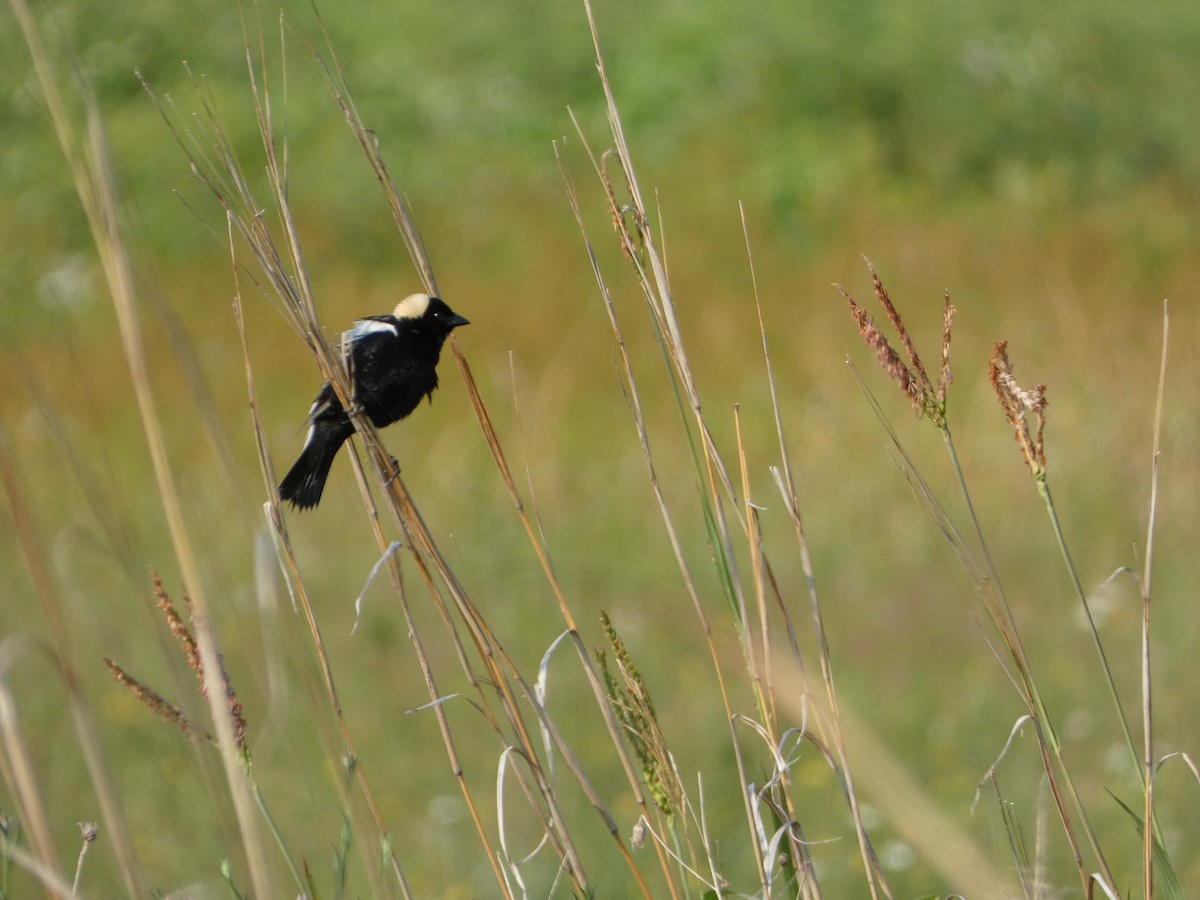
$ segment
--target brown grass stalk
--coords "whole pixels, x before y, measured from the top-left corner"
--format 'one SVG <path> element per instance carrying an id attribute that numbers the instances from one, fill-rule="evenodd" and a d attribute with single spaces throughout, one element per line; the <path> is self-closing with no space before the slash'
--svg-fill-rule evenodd
<path id="1" fill-rule="evenodd" d="M 700 625 L 708 654 L 712 662 L 735 756 L 740 783 L 745 784 L 747 780 L 744 762 L 733 726 L 733 712 L 724 672 L 714 640 L 713 629 L 700 597 L 699 591 L 685 556 L 682 541 L 669 508 L 658 473 L 634 368 L 622 331 L 612 295 L 602 271 L 585 223 L 574 184 L 566 170 L 560 146 L 556 144 L 556 150 L 567 196 L 610 324 L 621 361 L 625 395 L 628 399 L 649 481 L 682 581 Z M 602 183 L 606 183 L 596 156 L 592 154 L 579 124 L 572 115 L 574 124 L 595 171 Z M 751 834 L 753 838 L 752 813 L 748 799 L 742 791 L 743 804 Z M 655 845 L 663 872 L 669 878 L 669 866 L 658 841 Z M 760 883 L 766 885 L 766 876 L 757 854 L 755 858 Z M 635 788 L 635 797 L 645 816 L 646 804 L 640 788 Z M 716 882 L 719 869 L 710 854 L 709 861 Z"/>
<path id="2" fill-rule="evenodd" d="M 590 661 L 543 545 L 521 502 L 499 441 L 465 360 L 452 336 L 449 343 L 463 378 L 487 443 L 556 598 L 578 654 L 619 754 L 633 784 L 632 767 L 620 744 L 619 731 L 603 699 L 603 687 Z M 336 57 L 331 51 L 335 66 L 326 69 L 338 100 L 386 194 L 405 243 L 428 289 L 436 293 L 436 283 L 424 249 L 405 205 L 400 199 L 382 158 L 378 145 L 362 125 Z M 485 620 L 454 579 L 424 526 L 399 478 L 391 478 L 388 483 L 389 492 L 397 504 L 393 509 L 394 518 L 411 529 L 410 542 L 414 536 L 434 564 L 477 640 L 477 647 L 486 663 L 491 663 L 496 645 Z M 514 697 L 506 692 L 507 679 L 498 671 L 493 671 L 493 683 L 500 689 L 509 721 L 515 728 L 528 759 L 537 760 L 537 754 L 521 721 Z M 572 765 L 573 773 L 600 813 L 636 879 L 641 883 L 641 877 L 613 821 L 577 765 Z M 571 847 L 565 824 L 557 810 L 557 801 L 539 771 L 535 770 L 543 797 L 559 832 L 558 839 L 573 862 L 576 874 L 581 875 L 581 861 Z M 573 758 L 559 737 L 559 750 L 566 753 L 568 762 Z M 518 673 L 500 649 L 513 677 Z"/>
<path id="3" fill-rule="evenodd" d="M 293 603 L 300 611 L 311 639 L 321 674 L 322 684 L 338 727 L 338 736 L 335 742 L 322 730 L 327 755 L 332 759 L 345 755 L 354 761 L 353 772 L 370 814 L 369 828 L 373 828 L 387 848 L 387 862 L 402 897 L 411 898 L 406 877 L 398 859 L 386 838 L 388 831 L 369 781 L 366 768 L 358 757 L 356 745 L 344 714 L 328 654 L 309 595 L 293 551 L 282 510 L 274 495 L 263 506 L 281 569 L 284 573 Z M 276 480 L 267 442 L 245 330 L 240 289 L 232 306 L 241 344 L 251 420 L 260 467 L 265 483 L 273 489 Z M 375 877 L 376 866 L 368 855 L 367 841 L 359 841 L 359 852 L 363 855 L 364 869 L 371 876 L 375 893 L 381 896 L 392 896 L 390 884 Z M 337 779 L 343 809 L 354 809 L 349 797 L 342 788 L 342 780 Z M 238 284 L 238 268 L 231 232 L 230 241 L 235 286 Z M 368 830 L 359 823 L 360 834 Z M 231 217 L 230 229 L 235 227 Z"/>
<path id="4" fill-rule="evenodd" d="M 945 415 L 946 403 L 945 389 L 949 384 L 949 346 L 953 309 L 947 293 L 943 313 L 942 368 L 936 398 L 913 349 L 909 351 L 910 362 L 916 371 L 910 371 L 844 290 L 864 342 L 875 351 L 883 370 L 904 388 L 920 414 L 926 414 L 941 432 L 983 556 L 984 564 L 974 563 L 973 555 L 921 477 L 862 380 L 858 381 L 887 430 L 916 494 L 932 514 L 971 577 L 977 581 L 988 618 L 1006 650 L 1012 669 L 1000 659 L 1038 726 L 1039 753 L 1083 889 L 1088 890 L 1093 877 L 1087 873 L 1067 805 L 1069 799 L 1102 873 L 1096 877 L 1109 886 L 1113 884 L 1111 872 L 1061 754 L 1061 747 L 1042 700 L 992 560 L 963 475 Z M 1043 437 L 1045 421 L 1045 384 L 1026 391 L 1014 379 L 1003 341 L 989 363 L 989 378 L 1045 503 L 1062 553 L 1083 608 L 1131 753 L 1138 759 L 1090 611 L 1066 547 L 1045 476 L 1046 466 Z M 905 326 L 872 267 L 877 296 L 906 348 L 911 345 Z M 1034 416 L 1034 427 L 1030 428 L 1029 415 Z"/>
<path id="5" fill-rule="evenodd" d="M 214 161 L 176 132 L 196 171 L 229 212 L 231 223 L 246 240 L 291 320 L 313 351 L 323 375 L 329 378 L 347 409 L 348 383 L 343 363 L 321 335 L 304 270 L 298 237 L 291 219 L 285 190 L 286 172 L 276 148 L 264 73 L 261 89 L 250 65 L 252 83 L 273 194 L 273 205 L 283 226 L 287 252 L 280 254 L 220 130 L 214 108 L 206 102 L 206 113 L 218 150 Z M 370 423 L 355 416 L 355 423 L 377 476 L 386 487 L 384 497 L 391 516 L 404 535 L 404 543 L 429 593 L 439 602 L 443 592 L 434 581 L 435 572 L 450 601 L 465 622 L 508 726 L 528 761 L 539 758 L 510 685 L 514 680 L 527 689 L 483 618 L 444 561 Z M 431 271 L 404 204 L 400 200 L 373 139 L 361 124 L 334 55 L 332 66 L 324 66 L 336 96 L 394 207 L 404 240 L 428 288 L 436 290 Z M 532 768 L 536 793 L 549 816 L 547 824 L 579 890 L 586 884 L 581 858 L 573 846 L 552 788 L 536 764 Z M 452 337 L 449 347 L 458 361 L 474 407 L 506 484 L 516 496 L 508 468 L 467 366 Z M 535 538 L 535 532 L 518 499 L 514 500 L 555 593 L 582 660 L 587 656 L 543 548 Z M 555 729 L 549 728 L 559 749 L 605 821 L 639 882 L 636 867 L 597 795 L 590 787 Z M 585 661 L 598 701 L 603 697 L 599 680 Z M 398 568 L 392 560 L 388 566 L 400 592 Z M 375 528 L 381 552 L 389 545 Z M 615 744 L 619 744 L 619 730 L 609 721 Z M 483 684 L 471 676 L 478 689 Z"/>
<path id="6" fill-rule="evenodd" d="M 612 132 L 628 198 L 623 204 L 616 199 L 609 154 L 603 155 L 599 164 L 589 148 L 588 153 L 609 203 L 609 213 L 625 253 L 632 264 L 664 344 L 667 357 L 700 440 L 699 465 L 704 502 L 711 505 L 715 557 L 725 573 L 748 671 L 755 688 L 764 739 L 771 747 L 778 743 L 772 710 L 775 700 L 768 681 L 755 674 L 770 652 L 768 643 L 762 638 L 769 620 L 766 601 L 768 587 L 779 598 L 769 565 L 761 550 L 756 510 L 749 501 L 747 460 L 744 444 L 739 440 L 739 463 L 745 507 L 733 504 L 750 552 L 759 639 L 754 639 L 736 565 L 731 532 L 726 523 L 724 497 L 738 498 L 706 422 L 681 337 L 665 264 L 660 259 L 655 235 L 651 231 L 616 106 L 606 74 L 591 6 L 585 2 Z M 790 824 L 787 831 L 797 873 L 807 871 L 802 841 L 791 841 L 792 829 L 798 829 L 786 785 L 786 768 L 778 770 L 773 790 L 778 791 L 780 813 Z M 589 246 L 589 253 L 626 367 L 626 396 L 636 397 L 635 383 L 609 295 Z M 644 424 L 635 402 L 635 420 L 657 495 L 658 489 Z M 731 736 L 743 785 L 746 774 L 731 714 Z M 756 816 L 747 799 L 746 815 L 751 841 L 756 841 Z M 771 888 L 763 860 L 756 858 L 762 890 L 767 894 Z M 801 877 L 801 889 L 805 896 L 817 896 L 816 882 Z M 875 894 L 877 865 L 866 857 L 868 879 Z M 698 602 L 694 600 L 711 646 L 712 632 Z M 780 600 L 780 610 L 790 635 L 794 631 Z M 662 503 L 664 520 L 675 542 L 669 514 Z M 680 567 L 691 591 L 691 580 L 682 561 Z M 714 653 L 714 665 L 720 678 L 721 666 Z M 763 802 L 774 805 L 777 801 L 763 794 Z M 577 212 L 577 222 L 586 239 L 586 231 Z M 586 150 L 588 142 L 575 124 Z"/>
<path id="7" fill-rule="evenodd" d="M 743 205 L 739 203 L 739 209 L 760 335 L 764 363 L 778 445 L 780 465 L 770 469 L 794 529 L 817 646 L 817 652 L 828 709 L 831 743 L 837 758 L 835 768 L 842 783 L 854 826 L 860 854 L 870 883 L 878 882 L 878 891 L 891 897 L 890 888 L 879 864 L 861 815 L 861 806 L 848 760 L 833 672 L 830 646 L 824 624 L 811 557 L 799 506 L 787 443 L 758 287 L 749 230 Z M 781 601 L 780 614 L 786 625 L 792 659 L 802 675 L 804 667 L 793 624 Z M 763 641 L 769 638 L 764 630 Z M 945 353 L 948 359 L 948 340 Z"/>
<path id="8" fill-rule="evenodd" d="M 238 822 L 250 878 L 256 894 L 267 897 L 272 891 L 254 818 L 252 798 L 241 769 L 232 720 L 226 707 L 220 701 L 219 666 L 214 640 L 208 624 L 206 596 L 178 497 L 151 388 L 137 312 L 132 265 L 124 237 L 118 199 L 100 117 L 94 99 L 86 97 L 87 137 L 78 137 L 59 90 L 37 30 L 24 0 L 10 0 L 30 49 L 57 138 L 73 178 L 94 241 L 115 310 L 136 399 L 169 532 L 185 583 L 191 584 L 198 614 L 197 632 L 209 687 L 209 703 L 226 777 Z M 115 832 L 118 844 L 131 848 L 124 829 Z M 92 772 L 97 782 L 107 781 L 97 772 Z"/>
<path id="9" fill-rule="evenodd" d="M 27 868 L 37 876 L 48 889 L 61 878 L 62 868 L 45 804 L 41 794 L 35 763 L 21 727 L 16 703 L 8 684 L 8 673 L 18 658 L 17 639 L 10 638 L 0 645 L 0 772 L 9 794 L 14 799 L 23 829 L 28 832 L 31 851 Z M 1 846 L 6 854 L 17 848 L 9 842 L 6 830 Z M 68 897 L 70 892 L 62 892 L 59 896 Z"/>

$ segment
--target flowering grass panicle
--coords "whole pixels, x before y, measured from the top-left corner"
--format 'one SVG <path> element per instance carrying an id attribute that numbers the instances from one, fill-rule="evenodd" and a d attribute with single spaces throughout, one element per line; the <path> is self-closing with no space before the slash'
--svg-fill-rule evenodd
<path id="1" fill-rule="evenodd" d="M 954 311 L 948 290 L 944 295 L 943 331 L 941 349 L 941 366 L 936 389 L 929 377 L 914 343 L 900 315 L 870 260 L 866 260 L 872 279 L 875 294 L 898 337 L 908 359 L 907 364 L 866 312 L 840 284 L 833 285 L 846 300 L 864 343 L 874 352 L 881 367 L 900 387 L 909 398 L 919 416 L 927 416 L 940 430 L 946 427 L 946 399 L 948 387 L 952 382 L 950 363 L 951 328 Z"/>
<path id="2" fill-rule="evenodd" d="M 141 682 L 108 657 L 102 661 L 117 681 L 127 688 L 137 700 L 165 721 L 176 726 L 194 743 L 211 740 L 211 736 L 203 729 L 188 719 L 180 707 L 170 703 L 158 693 Z M 151 573 L 157 600 L 156 605 L 163 614 L 170 632 L 180 644 L 190 668 L 196 674 L 201 695 L 207 700 L 207 692 L 202 660 L 198 644 L 188 624 L 184 622 L 166 591 L 157 573 Z M 236 745 L 244 756 L 248 755 L 246 740 L 247 725 L 241 703 L 231 683 L 219 654 L 218 661 L 221 665 L 220 678 L 225 687 L 226 700 L 233 726 Z M 184 596 L 193 624 L 195 619 L 195 611 L 185 590 Z"/>
<path id="3" fill-rule="evenodd" d="M 1035 479 L 1045 480 L 1046 462 L 1043 439 L 1047 401 L 1045 397 L 1046 384 L 1037 384 L 1030 390 L 1023 389 L 1015 380 L 1007 353 L 1007 341 L 1001 341 L 995 345 L 995 352 L 989 363 L 989 379 L 1009 423 L 1014 430 L 1014 436 Z M 1028 416 L 1031 412 L 1034 417 L 1034 427 L 1031 433 Z"/>

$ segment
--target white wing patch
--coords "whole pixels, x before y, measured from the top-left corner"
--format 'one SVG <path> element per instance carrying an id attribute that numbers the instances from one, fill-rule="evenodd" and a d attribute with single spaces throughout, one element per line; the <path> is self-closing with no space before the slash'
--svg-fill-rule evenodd
<path id="1" fill-rule="evenodd" d="M 371 334 L 382 333 L 390 333 L 394 336 L 399 336 L 395 326 L 383 321 L 368 319 L 359 320 L 347 333 L 347 337 L 352 343 Z"/>
<path id="2" fill-rule="evenodd" d="M 394 310 L 393 315 L 396 319 L 413 318 L 419 318 L 427 311 L 431 298 L 427 293 L 415 293 L 406 297 L 398 303 Z"/>

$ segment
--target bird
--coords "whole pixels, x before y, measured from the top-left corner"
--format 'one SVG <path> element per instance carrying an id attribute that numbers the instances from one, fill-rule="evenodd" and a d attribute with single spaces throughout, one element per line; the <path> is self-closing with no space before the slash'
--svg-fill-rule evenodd
<path id="1" fill-rule="evenodd" d="M 441 298 L 424 293 L 414 293 L 401 300 L 390 315 L 360 317 L 344 335 L 352 392 L 351 402 L 379 429 L 409 416 L 426 396 L 430 398 L 438 385 L 436 367 L 444 342 L 453 330 L 470 322 L 452 310 Z M 328 380 L 322 386 L 307 415 L 310 425 L 301 453 L 278 487 L 279 498 L 300 510 L 314 508 L 319 502 L 333 461 L 342 444 L 354 433 L 355 427 Z"/>

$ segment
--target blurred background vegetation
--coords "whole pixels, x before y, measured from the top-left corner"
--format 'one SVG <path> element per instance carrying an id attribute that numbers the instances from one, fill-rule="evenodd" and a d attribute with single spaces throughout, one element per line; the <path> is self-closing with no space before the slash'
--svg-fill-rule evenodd
<path id="1" fill-rule="evenodd" d="M 968 584 L 917 508 L 844 361 L 859 365 L 928 478 L 953 497 L 938 439 L 876 375 L 831 281 L 866 301 L 871 291 L 860 254 L 871 256 L 930 359 L 940 334 L 942 290 L 958 305 L 950 418 L 994 553 L 1083 785 L 1118 868 L 1136 885 L 1137 834 L 1107 791 L 1133 803 L 1136 787 L 1041 508 L 985 379 L 992 343 L 1006 337 L 1020 377 L 1050 384 L 1049 476 L 1087 589 L 1142 557 L 1163 297 L 1173 304 L 1156 595 L 1156 705 L 1162 753 L 1197 748 L 1194 678 L 1200 345 L 1198 319 L 1200 7 L 1184 0 L 1013 2 L 599 2 L 596 10 L 610 74 L 643 185 L 658 192 L 674 292 L 710 411 L 741 404 L 755 482 L 781 541 L 788 537 L 767 471 L 773 430 L 738 204 L 744 201 L 762 303 L 844 701 L 877 732 L 939 805 L 1004 863 L 1006 842 L 993 804 L 968 813 L 975 787 L 1021 710 L 972 618 Z M 727 732 L 706 696 L 714 681 L 658 520 L 619 381 L 611 333 L 565 197 L 552 143 L 562 137 L 619 300 L 634 313 L 638 304 L 566 109 L 604 147 L 603 106 L 583 11 L 575 3 L 352 2 L 320 10 L 357 100 L 417 218 L 447 300 L 474 323 L 458 335 L 510 452 L 527 468 L 555 564 L 591 641 L 602 642 L 594 617 L 607 608 L 647 677 L 685 774 L 728 768 Z M 41 524 L 151 884 L 163 890 L 214 878 L 228 813 L 204 786 L 198 754 L 106 680 L 99 658 L 110 655 L 153 685 L 178 667 L 150 608 L 149 567 L 179 590 L 110 304 L 23 45 L 3 13 L 0 175 L 1 420 Z M 144 323 L 177 471 L 220 605 L 219 640 L 251 722 L 257 772 L 309 859 L 326 860 L 342 826 L 305 742 L 307 658 L 284 654 L 285 673 L 270 671 L 271 646 L 295 629 L 289 608 L 259 609 L 253 536 L 267 492 L 254 457 L 224 220 L 198 185 L 134 70 L 187 115 L 200 107 L 190 73 L 213 93 L 247 172 L 263 170 L 247 79 L 241 15 L 259 16 L 277 68 L 276 10 L 215 1 L 38 4 L 45 35 L 96 89 L 111 139 L 145 296 Z M 347 464 L 338 462 L 319 512 L 294 518 L 293 536 L 323 616 L 347 715 L 384 798 L 401 860 L 420 896 L 486 896 L 490 889 L 430 717 L 404 713 L 426 702 L 403 626 L 382 589 L 352 637 L 353 603 L 375 559 Z M 276 114 L 288 134 L 292 201 L 327 329 L 385 310 L 418 284 L 377 189 L 302 37 L 320 33 L 311 8 L 289 9 L 286 95 L 274 74 Z M 500 639 L 531 670 L 561 627 L 450 364 L 434 405 L 384 436 L 450 561 L 507 628 Z M 45 632 L 8 516 L 0 517 L 3 635 L 19 635 L 21 663 L 8 672 L 67 847 L 76 821 L 96 817 L 52 669 L 30 636 Z M 277 468 L 291 463 L 320 376 L 266 299 L 246 298 L 250 349 Z M 1098 616 L 1128 704 L 1136 711 L 1139 608 L 1127 581 L 1096 595 Z M 1196 786 L 1170 767 L 1162 779 L 1163 824 L 1181 877 L 1200 884 Z M 899 896 L 952 889 L 881 822 L 878 836 Z M 1036 821 L 1038 766 L 1029 740 L 1007 765 L 1019 816 Z M 728 774 L 705 776 L 714 833 L 736 828 L 742 809 Z M 854 896 L 862 875 L 828 871 L 829 896 Z M 480 746 L 469 776 L 487 786 L 497 748 Z M 639 359 L 654 359 L 654 335 L 646 327 L 626 335 Z M 667 430 L 674 400 L 661 384 L 648 400 Z M 852 841 L 842 814 L 809 839 Z M 834 794 L 814 763 L 811 814 Z M 669 498 L 686 506 L 692 484 L 665 474 Z M 552 689 L 567 698 L 581 683 L 565 664 Z M 704 532 L 697 526 L 687 548 L 704 572 Z M 111 874 L 99 854 L 91 874 L 99 896 Z M 597 781 L 618 776 L 597 749 Z"/>

